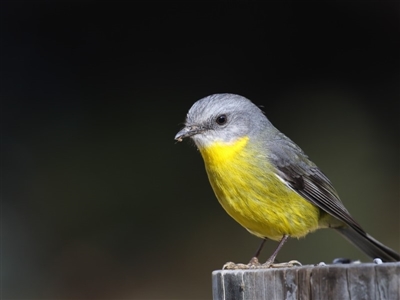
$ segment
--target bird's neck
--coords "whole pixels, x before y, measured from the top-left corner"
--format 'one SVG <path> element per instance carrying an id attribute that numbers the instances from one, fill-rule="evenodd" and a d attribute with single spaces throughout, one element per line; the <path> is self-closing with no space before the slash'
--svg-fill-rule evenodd
<path id="1" fill-rule="evenodd" d="M 237 158 L 238 154 L 241 154 L 243 149 L 247 145 L 249 138 L 247 137 L 243 137 L 238 139 L 233 142 L 228 143 L 220 142 L 216 142 L 212 144 L 205 147 L 199 148 L 205 163 L 208 166 L 216 166 L 223 165 L 227 163 L 230 163 Z"/>

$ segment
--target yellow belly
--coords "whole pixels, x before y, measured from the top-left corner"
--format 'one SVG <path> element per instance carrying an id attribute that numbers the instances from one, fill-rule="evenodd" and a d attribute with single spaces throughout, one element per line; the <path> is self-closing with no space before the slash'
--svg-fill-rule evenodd
<path id="1" fill-rule="evenodd" d="M 254 235 L 280 241 L 283 235 L 287 234 L 293 237 L 300 237 L 318 228 L 319 209 L 289 188 L 275 175 L 274 168 L 268 161 L 265 153 L 259 154 L 247 146 L 248 138 L 243 138 L 231 145 L 217 143 L 209 147 L 200 149 L 206 168 L 209 179 L 216 196 L 223 207 L 230 216 Z"/>

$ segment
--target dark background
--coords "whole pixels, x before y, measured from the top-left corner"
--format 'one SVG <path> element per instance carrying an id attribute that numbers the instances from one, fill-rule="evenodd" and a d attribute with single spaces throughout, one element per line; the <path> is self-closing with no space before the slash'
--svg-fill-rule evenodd
<path id="1" fill-rule="evenodd" d="M 281 2 L 255 3 L 211 2 L 207 4 L 179 2 L 32 2 L 13 1 L 1 3 L 1 152 L 2 199 L 1 208 L 1 278 L 3 299 L 211 299 L 211 272 L 229 261 L 248 262 L 260 241 L 235 223 L 220 207 L 209 185 L 200 155 L 190 143 L 175 144 L 173 137 L 182 126 L 186 112 L 195 101 L 212 93 L 227 92 L 242 94 L 263 108 L 270 120 L 283 132 L 297 142 L 332 180 L 348 209 L 369 233 L 390 247 L 400 251 L 399 164 L 399 4 L 395 2 Z M 371 261 L 332 230 L 321 230 L 300 240 L 290 240 L 277 258 L 281 261 L 296 259 L 306 264 L 331 261 L 338 256 Z M 277 246 L 277 242 L 268 242 L 261 259 L 266 259 Z"/>

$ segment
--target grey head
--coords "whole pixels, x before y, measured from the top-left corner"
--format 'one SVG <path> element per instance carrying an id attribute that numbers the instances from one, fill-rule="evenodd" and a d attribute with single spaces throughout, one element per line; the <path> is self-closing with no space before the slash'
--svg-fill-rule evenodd
<path id="1" fill-rule="evenodd" d="M 209 145 L 215 142 L 230 143 L 245 136 L 251 137 L 256 134 L 273 127 L 260 109 L 248 99 L 239 95 L 226 93 L 224 94 L 214 94 L 201 99 L 194 103 L 187 115 L 185 126 L 174 138 L 178 141 L 182 141 L 182 138 L 191 137 L 199 148 Z"/>

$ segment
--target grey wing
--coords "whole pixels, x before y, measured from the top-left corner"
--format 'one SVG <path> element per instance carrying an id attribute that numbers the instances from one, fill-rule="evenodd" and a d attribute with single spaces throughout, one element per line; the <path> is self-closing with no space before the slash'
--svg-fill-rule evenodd
<path id="1" fill-rule="evenodd" d="M 276 168 L 278 174 L 287 184 L 291 188 L 306 199 L 324 211 L 353 228 L 355 230 L 361 233 L 366 233 L 361 227 L 351 216 L 340 200 L 336 191 L 330 181 L 320 169 L 312 162 L 308 158 L 299 147 L 288 138 L 280 133 L 278 139 L 268 145 L 270 152 L 270 160 Z"/>

